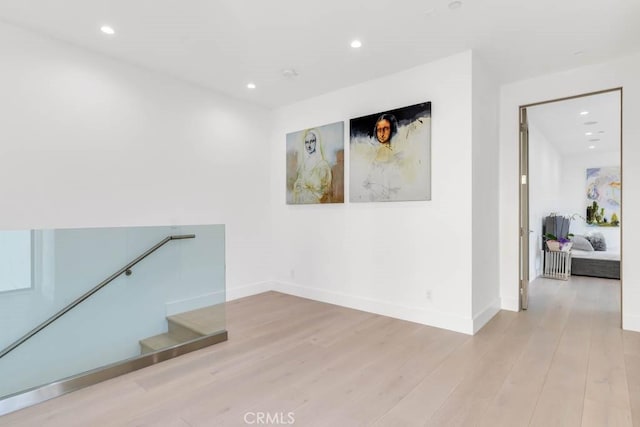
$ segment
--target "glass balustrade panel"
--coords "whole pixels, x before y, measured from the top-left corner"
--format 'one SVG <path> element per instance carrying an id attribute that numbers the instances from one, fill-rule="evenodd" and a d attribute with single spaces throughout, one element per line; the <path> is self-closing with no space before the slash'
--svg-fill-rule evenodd
<path id="1" fill-rule="evenodd" d="M 0 286 L 0 352 L 81 297 L 167 237 L 191 235 L 196 237 L 171 240 L 155 250 L 130 269 L 83 301 L 0 359 L 0 399 L 4 397 L 104 366 L 138 357 L 143 354 L 158 351 L 225 330 L 225 234 L 223 225 L 172 226 L 31 230 L 31 249 L 26 251 L 24 241 L 14 251 L 5 243 L 2 250 L 31 258 L 20 262 L 20 275 L 7 271 L 6 277 L 26 277 L 24 264 L 31 266 L 31 283 L 18 286 Z M 0 243 L 14 242 L 16 233 L 3 241 L 0 230 Z"/>

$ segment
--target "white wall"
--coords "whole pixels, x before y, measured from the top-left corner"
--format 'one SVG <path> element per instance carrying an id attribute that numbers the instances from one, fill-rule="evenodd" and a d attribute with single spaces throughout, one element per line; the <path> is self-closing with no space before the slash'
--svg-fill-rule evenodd
<path id="1" fill-rule="evenodd" d="M 227 286 L 231 296 L 242 294 L 242 286 L 268 280 L 270 276 L 269 187 L 268 137 L 271 126 L 270 112 L 164 76 L 0 23 L 0 95 L 0 172 L 2 211 L 0 229 L 223 223 L 227 225 Z"/>
<path id="2" fill-rule="evenodd" d="M 561 213 L 563 207 L 560 193 L 562 177 L 562 156 L 554 146 L 538 129 L 532 119 L 529 126 L 529 229 L 534 231 L 529 236 L 529 280 L 533 280 L 542 274 L 542 261 L 541 257 L 542 239 L 542 219 L 554 212 Z"/>
<path id="3" fill-rule="evenodd" d="M 498 179 L 498 117 L 499 91 L 491 72 L 480 58 L 474 53 L 473 57 L 472 98 L 473 141 L 472 151 L 473 155 L 472 190 L 473 206 L 472 213 L 473 249 L 472 262 L 472 292 L 474 332 L 478 330 L 499 311 L 500 305 L 499 292 L 498 249 L 498 220 L 499 216 Z"/>
<path id="4" fill-rule="evenodd" d="M 640 148 L 637 143 L 640 138 L 640 123 L 637 119 L 640 111 L 640 53 L 599 64 L 506 85 L 501 88 L 500 137 L 500 238 L 501 256 L 500 260 L 502 308 L 517 310 L 518 304 L 518 117 L 518 106 L 532 103 L 623 86 L 623 148 L 622 179 L 623 185 L 622 228 L 622 246 L 623 328 L 640 331 L 640 270 L 625 261 L 640 258 L 640 246 L 634 244 L 640 235 L 640 220 L 632 213 L 640 211 L 640 169 L 634 166 L 640 163 Z"/>
<path id="5" fill-rule="evenodd" d="M 562 183 L 561 187 L 562 213 L 568 215 L 576 213 L 586 218 L 587 201 L 586 196 L 586 169 L 599 167 L 620 166 L 620 151 L 596 152 L 590 151 L 580 155 L 564 156 L 562 166 Z M 590 226 L 582 219 L 577 217 L 571 222 L 570 231 L 574 234 L 586 234 L 596 232 L 603 233 L 607 246 L 607 250 L 616 251 L 620 249 L 620 227 L 606 227 Z"/>
<path id="6" fill-rule="evenodd" d="M 27 230 L 14 230 L 10 231 L 0 231 L 0 292 L 28 288 L 32 287 L 32 266 L 31 262 L 32 254 L 32 233 Z"/>
<path id="7" fill-rule="evenodd" d="M 452 57 L 340 90 L 277 110 L 271 145 L 271 190 L 273 227 L 275 287 L 290 293 L 468 333 L 472 333 L 471 302 L 472 147 L 471 52 L 466 52 Z M 344 143 L 348 144 L 348 119 L 425 101 L 432 101 L 432 200 L 423 202 L 349 203 L 334 205 L 285 205 L 285 133 L 346 119 Z M 345 177 L 349 177 L 347 149 Z"/>

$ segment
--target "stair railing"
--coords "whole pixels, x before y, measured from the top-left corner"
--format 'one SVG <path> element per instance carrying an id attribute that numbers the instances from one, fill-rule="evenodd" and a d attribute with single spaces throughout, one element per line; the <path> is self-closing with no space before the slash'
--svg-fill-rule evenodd
<path id="1" fill-rule="evenodd" d="M 114 280 L 124 273 L 128 276 L 131 275 L 131 268 L 155 251 L 170 241 L 174 240 L 189 239 L 196 238 L 195 234 L 189 234 L 185 235 L 172 235 L 165 238 L 113 274 L 90 290 L 69 304 L 23 336 L 7 347 L 0 352 L 0 359 L 22 344 L 55 321 L 75 307 L 87 299 Z"/>

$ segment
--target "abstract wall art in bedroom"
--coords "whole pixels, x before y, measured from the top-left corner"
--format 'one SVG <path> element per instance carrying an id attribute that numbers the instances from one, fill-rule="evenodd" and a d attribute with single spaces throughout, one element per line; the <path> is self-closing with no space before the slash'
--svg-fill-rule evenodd
<path id="1" fill-rule="evenodd" d="M 587 184 L 586 193 L 587 199 L 586 218 L 586 222 L 591 225 L 598 226 L 619 226 L 621 221 L 620 214 L 621 186 L 620 171 L 620 167 L 602 167 L 598 168 L 589 168 L 586 172 Z"/>
<path id="2" fill-rule="evenodd" d="M 356 118 L 350 120 L 350 202 L 407 201 L 418 201 L 431 200 L 431 102 L 418 104 Z"/>
<path id="3" fill-rule="evenodd" d="M 290 133 L 286 135 L 286 204 L 301 204 L 344 203 L 344 122 L 334 123 Z"/>

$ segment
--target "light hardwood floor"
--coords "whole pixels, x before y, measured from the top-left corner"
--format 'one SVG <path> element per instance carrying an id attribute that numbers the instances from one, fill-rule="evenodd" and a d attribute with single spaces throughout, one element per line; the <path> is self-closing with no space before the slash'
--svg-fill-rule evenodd
<path id="1" fill-rule="evenodd" d="M 435 425 L 524 426 L 640 426 L 640 334 L 620 330 L 619 281 L 575 277 L 569 282 L 541 279 L 532 284 L 529 310 L 521 313 L 501 312 L 474 337 L 272 292 L 227 303 L 229 341 L 91 387 L 0 418 L 0 426 L 227 426 L 257 425 L 258 412 L 267 413 L 283 424 L 306 426 L 414 426 Z"/>

